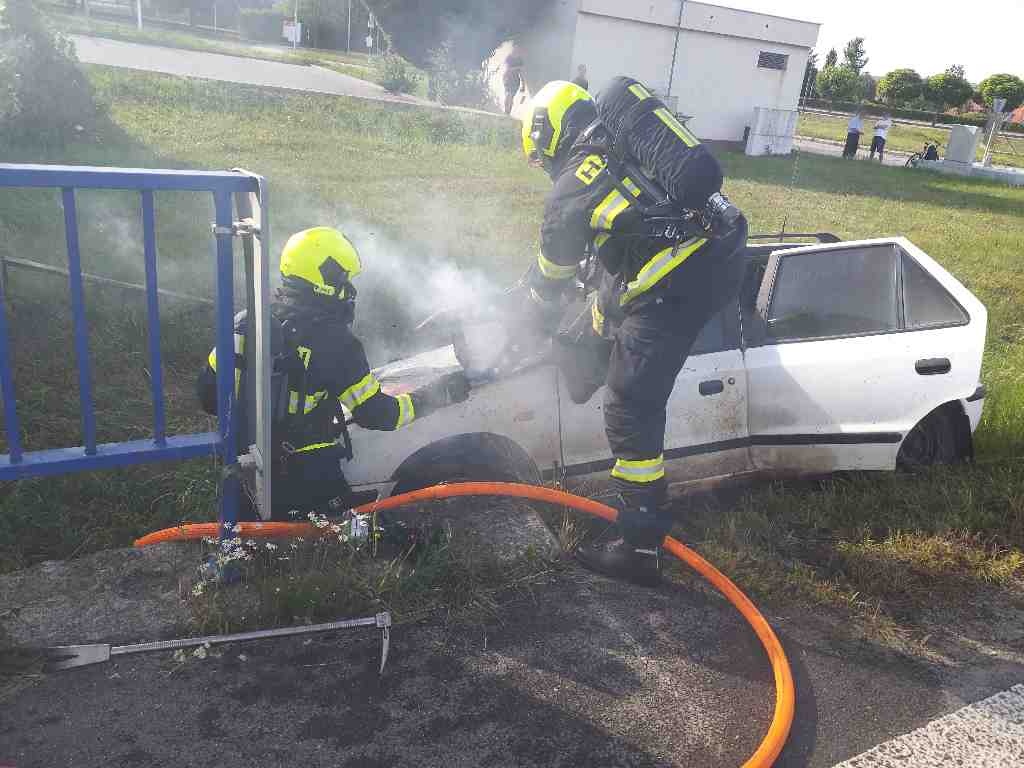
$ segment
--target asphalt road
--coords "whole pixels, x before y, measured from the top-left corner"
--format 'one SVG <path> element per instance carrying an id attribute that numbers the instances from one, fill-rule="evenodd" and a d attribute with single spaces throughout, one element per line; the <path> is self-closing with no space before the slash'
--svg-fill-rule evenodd
<path id="1" fill-rule="evenodd" d="M 205 52 L 200 52 L 76 35 L 72 36 L 79 59 L 83 62 L 182 76 L 369 99 L 398 103 L 438 106 L 432 102 L 412 96 L 389 93 L 379 85 L 317 66 L 305 66 Z"/>
<path id="2" fill-rule="evenodd" d="M 744 763 L 765 733 L 773 711 L 774 685 L 766 657 L 754 636 L 731 606 L 688 579 L 646 591 L 571 568 L 504 602 L 493 619 L 470 625 L 447 623 L 444 618 L 393 628 L 391 660 L 383 678 L 376 675 L 380 641 L 373 630 L 354 630 L 340 635 L 226 647 L 220 656 L 178 664 L 167 654 L 118 658 L 110 663 L 31 679 L 0 700 L 0 766 L 85 768 L 221 766 L 228 768 L 292 766 L 450 768 L 555 766 L 720 768 Z M 794 673 L 798 697 L 793 731 L 777 765 L 783 768 L 827 768 L 1021 681 L 1024 668 L 1016 654 L 982 652 L 944 668 L 848 634 L 824 613 L 767 613 L 784 645 Z M 0 578 L 0 596 L 22 603 L 0 625 L 45 643 L 154 639 L 134 628 L 164 612 L 161 623 L 171 628 L 177 604 L 174 572 L 135 550 L 89 556 L 72 565 L 48 564 Z"/>
<path id="3" fill-rule="evenodd" d="M 794 146 L 802 151 L 824 155 L 838 157 L 842 156 L 843 145 L 838 142 L 831 142 L 797 136 L 794 140 Z M 904 166 L 909 155 L 908 153 L 886 150 L 883 163 L 887 166 Z M 868 160 L 868 152 L 870 145 L 870 137 L 866 143 L 863 139 L 857 156 L 858 160 Z"/>

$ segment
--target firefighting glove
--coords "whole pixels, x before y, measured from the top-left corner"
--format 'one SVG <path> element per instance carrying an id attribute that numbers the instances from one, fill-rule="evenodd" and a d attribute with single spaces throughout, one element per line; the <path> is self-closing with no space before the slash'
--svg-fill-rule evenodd
<path id="1" fill-rule="evenodd" d="M 447 374 L 412 393 L 412 397 L 418 411 L 429 412 L 467 400 L 470 392 L 470 385 L 466 375 L 461 371 Z"/>

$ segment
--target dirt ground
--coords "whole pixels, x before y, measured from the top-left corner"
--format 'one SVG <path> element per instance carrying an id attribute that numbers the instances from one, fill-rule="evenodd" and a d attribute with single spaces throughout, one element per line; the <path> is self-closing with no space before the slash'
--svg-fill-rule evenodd
<path id="1" fill-rule="evenodd" d="M 32 766 L 344 766 L 349 768 L 383 766 L 725 766 L 742 764 L 761 739 L 772 714 L 774 690 L 768 663 L 756 639 L 730 605 L 688 581 L 645 590 L 569 569 L 502 607 L 501 619 L 467 626 L 436 619 L 393 629 L 391 659 L 383 677 L 378 677 L 379 640 L 374 630 L 358 630 L 334 636 L 225 647 L 218 656 L 179 664 L 167 654 L 127 657 L 105 665 L 19 680 L 0 701 L 0 765 Z M 852 635 L 835 616 L 766 610 L 790 657 L 798 690 L 797 721 L 779 766 L 827 766 L 1022 679 L 1024 667 L 1012 636 L 994 645 L 982 626 L 944 660 L 915 658 Z M 151 632 L 170 637 L 179 618 L 173 610 L 173 548 L 150 554 L 101 553 L 74 565 L 95 575 L 54 564 L 0 580 L 0 596 L 8 600 L 35 583 L 34 599 L 0 620 L 8 632 L 19 626 L 21 642 L 31 633 L 40 642 L 145 639 L 115 620 L 132 592 L 136 624 L 149 615 Z M 77 599 L 59 606 L 41 592 L 48 578 L 55 593 L 77 582 Z M 84 616 L 76 625 L 42 619 L 63 613 Z M 113 562 L 99 577 L 98 561 Z"/>

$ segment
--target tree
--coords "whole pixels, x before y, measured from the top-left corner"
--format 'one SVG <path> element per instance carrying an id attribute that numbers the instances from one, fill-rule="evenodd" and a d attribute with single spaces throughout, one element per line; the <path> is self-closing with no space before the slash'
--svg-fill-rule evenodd
<path id="1" fill-rule="evenodd" d="M 942 112 L 951 107 L 959 107 L 970 99 L 974 90 L 970 83 L 963 77 L 963 68 L 956 66 L 948 68 L 945 72 L 931 76 L 924 83 L 924 95 L 927 101 L 933 104 L 937 113 Z"/>
<path id="2" fill-rule="evenodd" d="M 817 53 L 811 50 L 805 69 L 805 73 L 801 91 L 801 99 L 812 98 L 816 97 L 817 93 L 816 81 L 818 73 L 817 62 Z"/>
<path id="3" fill-rule="evenodd" d="M 859 75 L 866 66 L 869 60 L 866 55 L 863 37 L 855 37 L 846 44 L 843 55 L 845 65 Z"/>
<path id="4" fill-rule="evenodd" d="M 891 71 L 878 82 L 878 96 L 888 104 L 902 105 L 920 96 L 923 88 L 922 77 L 913 69 L 904 68 Z"/>
<path id="5" fill-rule="evenodd" d="M 829 50 L 826 56 L 824 65 L 822 69 L 823 71 L 837 66 L 838 60 L 838 55 L 835 48 Z"/>
<path id="6" fill-rule="evenodd" d="M 877 96 L 877 91 L 878 79 L 865 72 L 860 74 L 859 78 L 860 92 L 860 98 L 869 101 L 874 101 Z"/>
<path id="7" fill-rule="evenodd" d="M 992 108 L 994 99 L 999 98 L 1007 99 L 1004 111 L 1013 111 L 1024 102 L 1024 81 L 1012 74 L 1003 73 L 992 75 L 981 82 L 979 86 L 979 91 L 986 105 Z"/>
<path id="8" fill-rule="evenodd" d="M 858 75 L 852 70 L 844 65 L 825 68 L 819 74 L 817 78 L 817 86 L 820 93 L 823 98 L 834 101 L 855 101 L 859 99 L 860 93 L 860 83 Z"/>

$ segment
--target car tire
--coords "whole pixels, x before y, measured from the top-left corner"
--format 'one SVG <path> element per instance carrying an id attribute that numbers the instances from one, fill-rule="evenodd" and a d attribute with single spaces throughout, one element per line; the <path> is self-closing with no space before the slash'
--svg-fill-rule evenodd
<path id="1" fill-rule="evenodd" d="M 956 463 L 964 459 L 965 453 L 962 443 L 961 430 L 956 419 L 957 415 L 949 405 L 937 409 L 924 418 L 907 434 L 900 448 L 897 459 L 897 467 L 903 470 L 912 471 L 931 466 Z"/>

